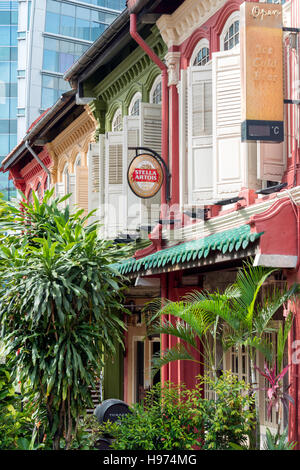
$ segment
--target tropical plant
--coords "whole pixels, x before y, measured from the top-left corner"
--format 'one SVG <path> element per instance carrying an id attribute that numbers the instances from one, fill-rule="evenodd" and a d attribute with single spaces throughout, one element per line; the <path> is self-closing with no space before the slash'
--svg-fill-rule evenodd
<path id="1" fill-rule="evenodd" d="M 194 422 L 196 426 L 203 423 L 204 434 L 202 438 L 202 449 L 207 450 L 230 450 L 234 444 L 247 447 L 251 433 L 255 427 L 255 413 L 253 409 L 254 399 L 251 393 L 249 385 L 243 381 L 239 381 L 237 377 L 229 371 L 225 371 L 217 380 L 213 379 L 207 375 L 203 378 L 198 376 L 198 384 L 196 388 L 201 392 L 204 386 L 210 390 L 210 392 L 215 394 L 215 399 L 199 399 L 195 402 L 194 413 Z M 200 423 L 197 422 L 197 415 L 200 419 Z"/>
<path id="2" fill-rule="evenodd" d="M 22 393 L 26 394 L 25 385 L 29 379 L 39 410 L 46 409 L 49 431 L 53 439 L 53 449 L 59 449 L 61 440 L 65 436 L 66 450 L 70 447 L 77 423 L 87 407 L 92 406 L 90 392 L 95 383 L 95 377 L 104 365 L 106 357 L 115 355 L 116 344 L 122 344 L 124 325 L 120 317 L 121 303 L 121 280 L 118 273 L 109 265 L 123 255 L 122 247 L 97 237 L 97 224 L 87 225 L 87 217 L 81 217 L 82 210 L 70 215 L 68 207 L 60 210 L 59 206 L 64 199 L 53 199 L 53 190 L 46 193 L 44 200 L 41 204 L 34 194 L 33 205 L 23 200 L 21 207 L 1 201 L 3 215 L 1 220 L 2 240 L 0 248 L 0 274 L 1 280 L 0 307 L 1 337 L 5 343 L 6 353 L 10 354 L 10 365 L 22 384 Z"/>
<path id="3" fill-rule="evenodd" d="M 273 435 L 269 429 L 266 429 L 266 439 L 264 445 L 264 450 L 272 451 L 277 450 L 293 450 L 297 443 L 293 442 L 289 442 L 288 439 L 288 428 L 286 428 L 282 434 L 275 433 L 277 434 Z"/>
<path id="4" fill-rule="evenodd" d="M 164 301 L 163 307 L 158 310 L 154 317 L 154 325 L 151 332 L 173 335 L 183 340 L 169 350 L 163 351 L 161 356 L 154 359 L 154 371 L 171 361 L 182 360 L 198 360 L 197 355 L 210 357 L 209 348 L 211 344 L 208 340 L 210 335 L 213 339 L 213 356 L 209 361 L 213 368 L 216 361 L 216 341 L 218 334 L 222 341 L 224 350 L 234 347 L 236 348 L 244 346 L 248 352 L 251 372 L 250 382 L 256 401 L 256 447 L 260 448 L 258 397 L 253 388 L 256 382 L 255 357 L 258 350 L 270 361 L 272 354 L 272 349 L 264 338 L 264 333 L 275 331 L 270 326 L 271 320 L 278 309 L 298 292 L 298 285 L 294 284 L 290 289 L 281 291 L 275 288 L 264 296 L 263 303 L 260 298 L 260 292 L 263 285 L 275 270 L 259 266 L 254 267 L 248 262 L 238 271 L 235 283 L 228 287 L 224 293 L 217 292 L 213 293 L 196 291 L 186 295 L 183 301 L 177 302 Z M 166 321 L 155 322 L 156 317 L 165 318 L 169 314 L 175 319 L 175 323 Z M 203 349 L 197 347 L 197 339 L 201 344 Z M 219 327 L 222 321 L 223 328 Z"/>
<path id="5" fill-rule="evenodd" d="M 5 450 L 15 450 L 19 448 L 19 443 L 25 440 L 30 441 L 34 427 L 34 419 L 32 415 L 32 407 L 28 406 L 28 404 L 22 402 L 20 394 L 16 393 L 15 381 L 7 364 L 2 364 L 0 367 L 0 449 Z"/>
<path id="6" fill-rule="evenodd" d="M 112 441 L 111 448 L 117 450 L 170 450 L 201 449 L 218 450 L 230 449 L 231 442 L 239 445 L 245 442 L 254 425 L 255 415 L 251 409 L 253 398 L 247 393 L 248 389 L 246 384 L 238 379 L 232 374 L 228 372 L 215 381 L 206 376 L 197 378 L 196 387 L 192 390 L 188 390 L 184 384 L 176 385 L 166 382 L 163 387 L 159 383 L 146 393 L 144 403 L 134 405 L 131 409 L 131 413 L 121 417 L 118 422 L 101 425 L 97 425 L 95 420 L 87 426 L 93 430 L 93 436 L 90 441 L 96 443 L 100 436 L 106 437 L 110 436 Z M 203 398 L 203 391 L 206 384 L 216 393 L 217 399 L 213 400 Z"/>

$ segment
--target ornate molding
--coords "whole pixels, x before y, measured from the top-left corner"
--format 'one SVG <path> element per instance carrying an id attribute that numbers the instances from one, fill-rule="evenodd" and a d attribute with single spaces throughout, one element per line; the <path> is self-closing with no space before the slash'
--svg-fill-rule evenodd
<path id="1" fill-rule="evenodd" d="M 192 33 L 204 23 L 222 7 L 226 4 L 227 0 L 187 0 L 171 15 L 162 15 L 157 22 L 157 25 L 164 40 L 168 47 L 177 46 L 181 45 Z"/>
<path id="2" fill-rule="evenodd" d="M 72 150 L 76 144 L 80 145 L 84 142 L 87 137 L 93 138 L 93 134 L 96 129 L 96 122 L 86 110 L 69 126 L 54 139 L 51 143 L 52 151 L 54 151 L 58 159 L 63 155 L 67 153 L 72 151 Z"/>
<path id="3" fill-rule="evenodd" d="M 174 85 L 176 86 L 178 84 L 179 80 L 180 61 L 181 53 L 179 52 L 169 52 L 165 57 L 167 66 L 168 68 L 168 84 L 169 86 Z"/>

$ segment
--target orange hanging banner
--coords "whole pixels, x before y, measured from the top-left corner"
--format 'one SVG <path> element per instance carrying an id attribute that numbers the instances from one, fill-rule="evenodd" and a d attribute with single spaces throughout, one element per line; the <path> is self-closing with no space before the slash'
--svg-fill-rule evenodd
<path id="1" fill-rule="evenodd" d="M 280 142 L 284 140 L 283 121 L 284 106 L 283 85 L 283 51 L 282 8 L 281 4 L 266 4 L 250 2 L 244 2 L 241 6 L 240 40 L 241 56 L 241 81 L 242 103 L 242 141 L 256 140 Z"/>

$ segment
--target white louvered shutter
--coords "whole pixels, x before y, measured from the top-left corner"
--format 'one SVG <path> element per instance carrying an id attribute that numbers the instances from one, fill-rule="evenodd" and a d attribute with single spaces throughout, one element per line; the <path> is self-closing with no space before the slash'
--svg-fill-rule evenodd
<path id="1" fill-rule="evenodd" d="M 141 223 L 141 212 L 142 200 L 135 195 L 130 188 L 127 181 L 127 176 L 128 168 L 132 160 L 136 154 L 135 150 L 128 150 L 128 147 L 139 147 L 140 123 L 139 116 L 126 116 L 123 121 L 124 127 L 124 149 L 125 159 L 126 165 L 124 165 L 124 177 L 126 192 L 126 214 L 127 218 L 126 223 L 126 228 L 129 233 L 135 232 L 137 228 Z"/>
<path id="2" fill-rule="evenodd" d="M 125 191 L 124 186 L 125 184 L 123 175 L 124 169 L 124 161 L 123 143 L 124 141 L 123 132 L 108 132 L 106 138 L 106 186 L 105 190 L 106 212 L 105 228 L 106 232 L 105 237 L 112 239 L 119 235 L 122 231 L 125 225 L 126 220 L 125 205 Z"/>
<path id="3" fill-rule="evenodd" d="M 284 143 L 268 143 L 258 142 L 257 155 L 258 159 L 257 170 L 258 172 L 257 177 L 262 180 L 276 182 L 281 182 L 282 177 L 285 170 L 285 166 Z"/>
<path id="4" fill-rule="evenodd" d="M 55 197 L 58 198 L 63 198 L 61 197 L 65 196 L 65 183 L 63 182 L 59 182 L 55 184 Z M 61 207 L 65 207 L 66 203 L 65 201 L 60 204 Z"/>
<path id="5" fill-rule="evenodd" d="M 162 146 L 162 118 L 161 105 L 157 104 L 141 103 L 140 128 L 141 129 L 140 136 L 140 146 L 148 148 L 155 151 L 161 156 Z M 155 226 L 159 218 L 160 213 L 161 195 L 161 190 L 154 197 L 143 200 L 142 204 L 143 208 L 142 207 L 141 221 L 142 225 L 150 225 Z"/>
<path id="6" fill-rule="evenodd" d="M 84 209 L 84 215 L 88 215 L 88 168 L 86 167 L 77 166 L 76 171 L 76 209 Z"/>
<path id="7" fill-rule="evenodd" d="M 178 88 L 179 90 L 179 138 L 180 172 L 180 202 L 181 206 L 188 203 L 188 92 L 187 73 L 186 69 L 181 71 L 181 77 Z"/>
<path id="8" fill-rule="evenodd" d="M 93 210 L 98 210 L 100 203 L 100 166 L 99 143 L 90 143 L 87 155 L 88 169 L 88 209 L 90 213 Z"/>
<path id="9" fill-rule="evenodd" d="M 212 70 L 211 63 L 204 66 L 193 66 L 188 69 L 188 146 L 189 150 L 188 159 L 188 191 L 190 204 L 201 204 L 210 202 L 213 194 L 213 163 L 212 140 Z"/>
<path id="10" fill-rule="evenodd" d="M 74 174 L 70 174 L 69 177 L 69 193 L 71 194 L 68 200 L 67 199 L 67 204 L 69 204 L 70 212 L 74 212 L 77 209 L 75 205 L 76 199 L 76 175 Z"/>
<path id="11" fill-rule="evenodd" d="M 234 48 L 236 49 L 213 54 L 213 133 L 215 184 L 214 192 L 216 197 L 220 199 L 237 195 L 241 188 L 245 182 L 245 176 L 246 172 L 245 165 L 244 151 L 247 147 L 247 143 L 242 150 L 241 137 L 241 89 L 240 66 L 240 55 L 239 48 Z"/>

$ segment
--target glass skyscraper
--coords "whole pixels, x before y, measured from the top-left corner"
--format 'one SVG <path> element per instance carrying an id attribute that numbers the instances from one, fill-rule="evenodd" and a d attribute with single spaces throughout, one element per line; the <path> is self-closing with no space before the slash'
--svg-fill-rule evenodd
<path id="1" fill-rule="evenodd" d="M 0 0 L 0 155 L 1 161 L 24 135 L 34 120 L 44 111 L 50 107 L 56 102 L 60 95 L 69 89 L 68 83 L 63 80 L 63 74 L 88 48 L 114 20 L 125 7 L 127 0 L 30 0 L 8 1 Z M 8 198 L 14 195 L 14 189 L 12 183 L 8 182 L 7 174 L 0 173 L 0 191 Z"/>
<path id="2" fill-rule="evenodd" d="M 17 40 L 18 18 L 18 1 L 5 1 L 1 0 L 0 3 L 0 157 L 1 161 L 17 143 L 17 69 L 18 53 Z M 0 192 L 4 195 L 6 199 L 12 197 L 15 193 L 13 183 L 8 181 L 7 175 L 0 173 Z"/>

